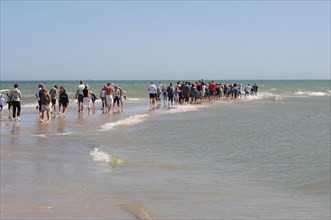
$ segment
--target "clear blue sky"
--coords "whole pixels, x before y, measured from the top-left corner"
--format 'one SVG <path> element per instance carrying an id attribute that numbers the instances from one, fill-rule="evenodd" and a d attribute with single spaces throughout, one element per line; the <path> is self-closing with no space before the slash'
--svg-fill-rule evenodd
<path id="1" fill-rule="evenodd" d="M 153 1 L 1 1 L 1 80 L 62 80 L 91 79 L 98 80 L 111 79 L 115 80 L 160 79 L 330 79 L 330 1 Z"/>

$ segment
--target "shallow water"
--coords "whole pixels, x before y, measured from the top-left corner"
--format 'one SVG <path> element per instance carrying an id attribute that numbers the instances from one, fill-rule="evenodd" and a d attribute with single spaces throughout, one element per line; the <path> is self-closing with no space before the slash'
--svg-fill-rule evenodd
<path id="1" fill-rule="evenodd" d="M 323 81 L 312 85 L 305 81 L 293 82 L 267 81 L 260 85 L 261 91 L 258 97 L 238 100 L 225 100 L 199 105 L 187 105 L 168 110 L 162 108 L 154 111 L 149 111 L 146 98 L 137 96 L 126 102 L 124 113 L 108 115 L 103 113 L 98 109 L 90 115 L 78 116 L 73 102 L 67 118 L 55 118 L 48 124 L 39 124 L 36 112 L 28 107 L 24 108 L 21 122 L 1 121 L 1 218 L 29 218 L 38 219 L 57 218 L 132 219 L 145 217 L 149 219 L 224 219 L 270 218 L 285 219 L 330 219 L 330 88 L 328 83 Z"/>

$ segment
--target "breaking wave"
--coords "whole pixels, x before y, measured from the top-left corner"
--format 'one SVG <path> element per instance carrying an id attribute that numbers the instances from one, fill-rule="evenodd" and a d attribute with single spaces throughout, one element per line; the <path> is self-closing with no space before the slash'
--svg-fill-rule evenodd
<path id="1" fill-rule="evenodd" d="M 90 151 L 90 155 L 93 159 L 95 161 L 99 162 L 103 162 L 109 164 L 114 167 L 118 166 L 124 162 L 119 158 L 108 153 L 102 151 L 101 152 L 99 148 L 94 148 L 94 149 L 91 153 Z"/>
<path id="2" fill-rule="evenodd" d="M 167 109 L 167 113 L 180 113 L 187 112 L 198 111 L 203 108 L 205 108 L 205 106 L 197 105 L 181 105 Z"/>
<path id="3" fill-rule="evenodd" d="M 116 127 L 123 126 L 130 126 L 141 123 L 146 120 L 148 116 L 147 114 L 142 114 L 144 115 L 137 115 L 131 116 L 125 119 L 114 122 L 112 122 L 101 125 L 101 130 L 104 131 L 110 130 Z"/>
<path id="4" fill-rule="evenodd" d="M 295 95 L 302 96 L 318 96 L 316 97 L 331 95 L 330 89 L 328 92 L 320 92 L 304 91 L 299 91 L 295 92 Z"/>

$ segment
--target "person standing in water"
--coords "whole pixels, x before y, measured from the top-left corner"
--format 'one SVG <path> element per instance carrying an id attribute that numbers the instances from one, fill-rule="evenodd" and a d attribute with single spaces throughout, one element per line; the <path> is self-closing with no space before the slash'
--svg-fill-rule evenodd
<path id="1" fill-rule="evenodd" d="M 156 103 L 157 89 L 153 82 L 150 83 L 152 84 L 150 84 L 148 89 L 149 93 L 150 101 L 150 109 L 155 109 L 156 107 Z"/>
<path id="2" fill-rule="evenodd" d="M 106 95 L 107 110 L 108 114 L 109 114 L 112 107 L 113 101 L 114 101 L 113 97 L 114 89 L 109 82 L 108 84 L 107 82 L 107 86 L 105 87 Z"/>
<path id="3" fill-rule="evenodd" d="M 84 111 L 83 110 L 83 100 L 84 96 L 83 95 L 83 91 L 85 88 L 85 86 L 82 80 L 81 79 L 80 84 L 77 88 L 76 95 L 76 97 L 78 101 L 78 110 L 79 108 L 78 112 Z"/>
<path id="4" fill-rule="evenodd" d="M 59 102 L 59 111 L 60 113 L 60 109 L 62 105 L 62 113 L 63 117 L 66 117 L 66 114 L 69 103 L 69 99 L 65 89 L 64 86 L 62 86 L 60 87 Z"/>
<path id="5" fill-rule="evenodd" d="M 49 107 L 51 100 L 50 95 L 48 93 L 46 89 L 42 89 L 44 90 L 41 90 L 42 95 L 40 99 L 41 105 L 41 113 L 40 122 L 44 122 L 44 117 L 46 111 L 47 119 L 47 123 L 50 119 L 50 105 Z"/>
<path id="6" fill-rule="evenodd" d="M 51 106 L 51 114 L 54 114 L 54 117 L 56 117 L 56 100 L 58 93 L 58 86 L 56 85 L 54 85 L 54 87 L 50 89 L 49 94 L 50 94 L 51 102 L 52 103 Z"/>
<path id="7" fill-rule="evenodd" d="M 20 117 L 21 109 L 21 91 L 17 88 L 19 88 L 19 86 L 18 84 L 14 84 L 14 89 L 12 90 L 11 91 L 10 95 L 12 103 L 13 111 L 13 119 L 16 121 L 20 121 Z"/>

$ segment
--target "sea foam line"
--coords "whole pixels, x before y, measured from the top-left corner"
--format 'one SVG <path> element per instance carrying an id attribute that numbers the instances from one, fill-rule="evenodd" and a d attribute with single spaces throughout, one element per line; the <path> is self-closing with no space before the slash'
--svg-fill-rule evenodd
<path id="1" fill-rule="evenodd" d="M 137 115 L 131 116 L 125 119 L 114 122 L 107 123 L 103 125 L 101 125 L 101 131 L 105 131 L 110 130 L 116 127 L 121 126 L 130 126 L 135 125 L 141 123 L 146 120 L 148 116 L 147 114 L 142 114 L 144 115 Z"/>
<path id="2" fill-rule="evenodd" d="M 304 91 L 303 91 L 299 91 L 295 92 L 296 95 L 303 96 L 324 96 L 328 95 L 327 93 L 321 92 Z M 330 95 L 330 93 L 328 94 Z"/>
<path id="3" fill-rule="evenodd" d="M 177 106 L 167 109 L 166 113 L 182 113 L 186 112 L 199 111 L 200 109 L 205 108 L 205 106 L 199 105 L 180 105 L 178 106 Z"/>

